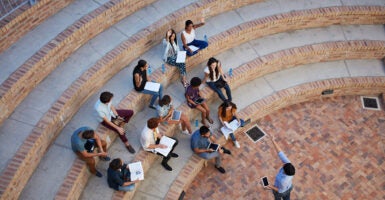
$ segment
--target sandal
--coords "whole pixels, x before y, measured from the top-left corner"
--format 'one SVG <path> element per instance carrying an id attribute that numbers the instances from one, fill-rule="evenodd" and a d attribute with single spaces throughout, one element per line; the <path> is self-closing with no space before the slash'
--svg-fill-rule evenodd
<path id="1" fill-rule="evenodd" d="M 213 120 L 211 118 L 207 118 L 207 119 L 211 125 L 212 123 L 213 125 Z"/>

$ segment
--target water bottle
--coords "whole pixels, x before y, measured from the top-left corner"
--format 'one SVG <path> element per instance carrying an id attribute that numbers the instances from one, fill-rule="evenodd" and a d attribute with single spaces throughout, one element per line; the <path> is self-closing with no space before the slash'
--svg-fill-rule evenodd
<path id="1" fill-rule="evenodd" d="M 231 67 L 229 70 L 229 75 L 232 79 L 233 75 L 233 69 Z"/>
<path id="2" fill-rule="evenodd" d="M 151 75 L 152 71 L 152 70 L 151 66 L 149 66 L 147 71 L 148 75 Z"/>
<path id="3" fill-rule="evenodd" d="M 199 121 L 197 120 L 195 120 L 195 126 L 198 127 L 199 125 Z"/>
<path id="4" fill-rule="evenodd" d="M 208 39 L 207 35 L 204 35 L 204 41 L 208 43 Z"/>
<path id="5" fill-rule="evenodd" d="M 166 71 L 165 64 L 162 64 L 162 65 L 161 69 L 163 74 L 165 74 Z"/>

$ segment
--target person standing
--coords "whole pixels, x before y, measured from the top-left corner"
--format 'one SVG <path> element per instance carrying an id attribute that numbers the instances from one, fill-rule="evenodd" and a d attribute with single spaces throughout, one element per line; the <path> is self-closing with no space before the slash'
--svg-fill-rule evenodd
<path id="1" fill-rule="evenodd" d="M 188 56 L 192 56 L 195 55 L 199 51 L 207 47 L 208 45 L 209 44 L 205 41 L 197 40 L 195 38 L 195 29 L 196 29 L 204 25 L 205 23 L 204 18 L 202 18 L 200 23 L 196 25 L 190 20 L 187 20 L 185 23 L 185 29 L 181 34 L 181 39 L 183 44 L 183 48 L 186 52 L 187 57 Z M 194 51 L 195 50 L 191 49 L 191 46 L 194 46 L 198 48 L 198 49 Z"/>

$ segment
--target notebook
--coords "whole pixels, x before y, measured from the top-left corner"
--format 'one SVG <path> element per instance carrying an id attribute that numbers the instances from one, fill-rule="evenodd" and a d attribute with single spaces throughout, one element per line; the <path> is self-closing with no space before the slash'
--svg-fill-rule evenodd
<path id="1" fill-rule="evenodd" d="M 147 81 L 145 85 L 144 89 L 147 90 L 155 92 L 158 92 L 160 88 L 160 84 L 155 82 L 151 82 Z"/>
<path id="2" fill-rule="evenodd" d="M 171 138 L 166 136 L 162 136 L 160 140 L 159 144 L 162 144 L 167 146 L 168 147 L 163 149 L 161 148 L 155 148 L 155 151 L 165 156 L 167 156 L 170 152 L 172 148 L 172 147 L 176 141 L 175 140 Z"/>
<path id="3" fill-rule="evenodd" d="M 191 46 L 187 46 L 194 52 L 196 51 L 199 50 L 199 48 L 193 45 L 189 45 Z"/>
<path id="4" fill-rule="evenodd" d="M 128 167 L 130 171 L 130 179 L 131 181 L 138 180 L 144 180 L 144 173 L 142 165 L 140 161 L 138 162 L 128 164 Z"/>
<path id="5" fill-rule="evenodd" d="M 239 124 L 237 119 L 235 119 L 229 123 L 225 122 L 224 122 L 225 124 L 226 125 L 221 128 L 221 131 L 225 137 L 226 141 L 227 140 L 230 133 L 235 133 L 233 132 L 239 128 L 240 124 Z"/>
<path id="6" fill-rule="evenodd" d="M 186 57 L 186 51 L 178 51 L 176 61 L 176 63 L 185 63 Z"/>

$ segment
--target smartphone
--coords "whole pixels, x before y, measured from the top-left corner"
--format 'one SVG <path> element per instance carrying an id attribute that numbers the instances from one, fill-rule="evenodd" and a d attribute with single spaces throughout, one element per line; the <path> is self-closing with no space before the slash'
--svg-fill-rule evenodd
<path id="1" fill-rule="evenodd" d="M 261 178 L 263 186 L 265 187 L 269 185 L 267 177 L 262 177 L 264 178 Z"/>

